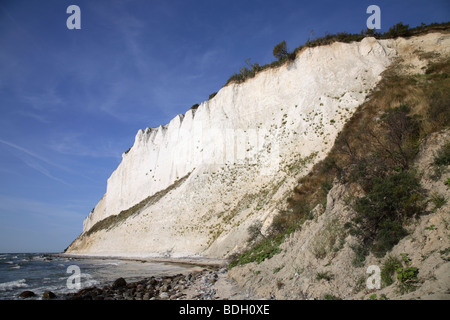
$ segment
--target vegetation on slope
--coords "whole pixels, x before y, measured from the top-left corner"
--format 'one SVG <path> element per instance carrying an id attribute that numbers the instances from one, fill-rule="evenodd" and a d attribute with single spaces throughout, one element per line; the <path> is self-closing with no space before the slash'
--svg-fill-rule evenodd
<path id="1" fill-rule="evenodd" d="M 357 237 L 359 245 L 355 246 L 355 265 L 362 264 L 370 251 L 377 257 L 382 257 L 407 234 L 405 226 L 412 218 L 424 213 L 426 201 L 429 197 L 421 187 L 419 177 L 413 166 L 420 145 L 424 138 L 433 132 L 448 128 L 450 121 L 450 60 L 434 56 L 424 74 L 408 75 L 399 72 L 400 64 L 395 64 L 385 71 L 382 79 L 363 105 L 361 105 L 338 136 L 332 149 L 324 160 L 316 164 L 309 174 L 301 179 L 288 199 L 289 210 L 278 214 L 273 221 L 270 234 L 241 255 L 233 258 L 230 267 L 255 261 L 260 262 L 280 252 L 279 246 L 284 240 L 286 236 L 301 227 L 303 222 L 311 218 L 311 210 L 319 204 L 326 204 L 326 197 L 335 179 L 342 183 L 352 184 L 355 190 L 362 190 L 362 196 L 357 192 L 347 201 L 355 213 L 354 218 L 346 226 L 345 232 Z M 448 165 L 449 159 L 448 143 L 435 157 L 436 169 Z M 421 54 L 422 59 L 430 59 L 429 54 Z"/>
<path id="2" fill-rule="evenodd" d="M 329 34 L 312 40 L 310 39 L 304 44 L 298 47 L 291 52 L 288 52 L 286 42 L 282 41 L 273 48 L 273 56 L 278 59 L 272 63 L 260 66 L 258 63 L 250 63 L 250 58 L 245 61 L 246 66 L 243 66 L 238 73 L 234 73 L 228 80 L 225 85 L 232 83 L 241 83 L 246 81 L 247 79 L 252 78 L 261 71 L 270 68 L 274 68 L 294 60 L 299 52 L 306 48 L 311 48 L 319 46 L 328 45 L 337 42 L 347 43 L 360 41 L 366 37 L 374 37 L 377 39 L 388 39 L 400 37 L 406 37 L 415 36 L 435 31 L 447 31 L 450 25 L 450 22 L 442 23 L 422 24 L 419 26 L 411 28 L 401 22 L 391 27 L 386 33 L 378 33 L 369 29 L 358 34 L 353 34 L 345 32 L 334 34 Z"/>

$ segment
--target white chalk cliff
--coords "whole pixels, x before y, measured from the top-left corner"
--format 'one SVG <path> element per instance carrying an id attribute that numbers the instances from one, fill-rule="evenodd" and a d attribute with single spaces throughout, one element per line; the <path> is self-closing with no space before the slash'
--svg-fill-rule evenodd
<path id="1" fill-rule="evenodd" d="M 426 41 L 439 46 L 440 34 L 430 34 L 409 39 L 383 40 L 368 38 L 350 44 L 340 43 L 301 50 L 295 60 L 280 67 L 265 70 L 243 83 L 226 85 L 211 99 L 202 103 L 196 110 L 188 110 L 185 115 L 178 115 L 167 125 L 138 131 L 132 148 L 122 155 L 123 160 L 108 180 L 106 193 L 84 222 L 82 234 L 65 250 L 71 254 L 150 257 L 155 256 L 189 257 L 196 256 L 223 258 L 246 244 L 247 228 L 256 221 L 262 221 L 263 229 L 268 227 L 273 216 L 284 207 L 287 195 L 300 177 L 308 172 L 312 165 L 324 157 L 331 148 L 338 133 L 381 78 L 381 74 L 396 58 L 416 49 L 425 48 Z"/>

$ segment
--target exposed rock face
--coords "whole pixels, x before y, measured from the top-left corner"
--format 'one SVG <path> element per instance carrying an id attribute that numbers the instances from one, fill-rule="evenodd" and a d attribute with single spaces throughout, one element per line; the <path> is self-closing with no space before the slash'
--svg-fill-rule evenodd
<path id="1" fill-rule="evenodd" d="M 140 130 L 131 149 L 122 155 L 122 162 L 108 180 L 106 193 L 84 222 L 83 232 L 69 247 L 66 252 L 73 254 L 124 256 L 202 256 L 222 258 L 245 245 L 248 227 L 257 220 L 263 222 L 263 231 L 269 224 L 274 214 L 284 206 L 286 195 L 300 176 L 306 174 L 313 164 L 325 156 L 345 123 L 381 78 L 381 74 L 398 56 L 407 59 L 414 50 L 449 51 L 449 36 L 440 34 L 430 34 L 409 39 L 381 40 L 366 38 L 360 42 L 351 44 L 337 43 L 327 46 L 306 49 L 297 55 L 296 60 L 279 68 L 267 70 L 241 84 L 230 84 L 221 89 L 214 98 L 174 118 L 168 125 Z"/>

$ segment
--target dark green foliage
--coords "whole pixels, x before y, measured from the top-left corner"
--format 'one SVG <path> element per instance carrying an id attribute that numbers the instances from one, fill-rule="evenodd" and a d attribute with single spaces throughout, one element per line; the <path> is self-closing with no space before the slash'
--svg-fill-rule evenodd
<path id="1" fill-rule="evenodd" d="M 329 191 L 330 191 L 332 187 L 332 183 L 329 181 L 327 180 L 321 183 L 323 184 L 321 185 L 322 189 L 325 194 L 326 195 L 327 195 Z"/>
<path id="2" fill-rule="evenodd" d="M 244 81 L 249 78 L 253 78 L 259 71 L 263 69 L 258 63 L 250 64 L 250 59 L 246 59 L 248 60 L 245 60 L 246 66 L 243 66 L 237 74 L 236 73 L 231 76 L 227 83 L 230 82 L 235 82 L 240 83 Z"/>
<path id="3" fill-rule="evenodd" d="M 398 289 L 401 294 L 407 293 L 416 290 L 416 285 L 418 281 L 419 268 L 410 266 L 412 265 L 411 259 L 407 256 L 409 255 L 404 253 L 402 255 L 401 253 L 403 265 L 401 264 L 396 265 L 396 269 L 398 284 Z"/>
<path id="4" fill-rule="evenodd" d="M 423 210 L 425 205 L 424 196 L 420 186 L 420 182 L 414 171 L 408 170 L 417 153 L 420 139 L 420 126 L 417 118 L 409 116 L 410 108 L 402 104 L 400 107 L 387 109 L 381 118 L 378 130 L 366 129 L 367 134 L 360 137 L 364 145 L 370 145 L 369 153 L 362 157 L 356 157 L 352 158 L 353 163 L 350 168 L 349 180 L 359 183 L 366 192 L 364 196 L 356 199 L 352 204 L 356 214 L 352 221 L 353 225 L 350 229 L 350 233 L 359 238 L 362 246 L 366 247 L 378 257 L 381 257 L 403 238 L 407 233 L 403 227 L 403 223 Z M 362 254 L 356 249 L 355 265 L 360 266 L 364 262 Z"/>
<path id="5" fill-rule="evenodd" d="M 383 257 L 387 251 L 388 251 L 395 245 L 403 238 L 409 233 L 403 228 L 401 221 L 396 221 L 386 220 L 381 222 L 379 226 L 379 230 L 374 243 L 372 250 L 376 257 Z"/>
<path id="6" fill-rule="evenodd" d="M 265 239 L 258 244 L 252 249 L 244 253 L 237 258 L 230 262 L 229 267 L 231 270 L 234 266 L 243 265 L 252 262 L 257 262 L 258 264 L 265 260 L 270 258 L 275 255 L 281 252 L 279 245 L 284 241 L 285 235 L 279 235 L 273 238 L 269 238 Z"/>
<path id="7" fill-rule="evenodd" d="M 369 253 L 369 250 L 363 245 L 355 245 L 357 246 L 353 246 L 350 248 L 354 251 L 355 255 L 354 259 L 352 261 L 352 265 L 355 267 L 360 267 L 364 266 L 364 264 L 365 260 Z"/>
<path id="8" fill-rule="evenodd" d="M 211 100 L 213 98 L 217 95 L 217 92 L 215 92 L 209 95 L 209 100 Z"/>
<path id="9" fill-rule="evenodd" d="M 388 286 L 394 283 L 394 278 L 393 278 L 398 267 L 401 263 L 401 262 L 398 258 L 393 256 L 389 256 L 385 261 L 381 269 L 381 274 L 380 274 L 383 287 L 384 286 Z"/>
<path id="10" fill-rule="evenodd" d="M 435 156 L 434 159 L 434 164 L 438 166 L 446 166 L 450 165 L 450 142 L 448 142 L 443 146 L 442 146 Z"/>
<path id="11" fill-rule="evenodd" d="M 396 244 L 407 234 L 402 225 L 405 220 L 421 212 L 424 207 L 424 203 L 419 180 L 414 173 L 405 171 L 406 172 L 394 173 L 383 178 L 375 178 L 371 189 L 367 192 L 365 196 L 355 200 L 353 207 L 357 214 L 353 221 L 354 225 L 353 229 L 359 230 L 359 234 L 355 234 L 361 239 L 363 243 L 369 245 L 372 251 L 376 256 L 381 257 Z"/>
<path id="12" fill-rule="evenodd" d="M 409 25 L 405 25 L 401 22 L 391 27 L 387 33 L 387 34 L 384 35 L 384 37 L 391 38 L 403 37 L 407 37 L 411 35 L 411 31 L 410 30 Z"/>
<path id="13" fill-rule="evenodd" d="M 382 127 L 386 133 L 384 139 L 373 137 L 379 147 L 376 154 L 390 161 L 393 166 L 399 166 L 403 169 L 407 169 L 418 152 L 420 133 L 419 118 L 409 116 L 410 108 L 404 104 L 399 107 L 387 109 L 382 118 Z"/>
<path id="14" fill-rule="evenodd" d="M 197 109 L 199 106 L 199 104 L 195 104 L 189 109 Z"/>
<path id="15" fill-rule="evenodd" d="M 283 40 L 283 41 L 278 44 L 274 47 L 273 52 L 274 57 L 278 59 L 279 61 L 287 58 L 288 54 L 286 41 Z"/>

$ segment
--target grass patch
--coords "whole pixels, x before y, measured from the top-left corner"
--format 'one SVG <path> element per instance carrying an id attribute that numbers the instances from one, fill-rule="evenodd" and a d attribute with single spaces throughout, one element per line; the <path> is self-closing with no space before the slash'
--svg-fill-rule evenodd
<path id="1" fill-rule="evenodd" d="M 324 272 L 318 272 L 316 275 L 316 280 L 320 281 L 321 280 L 325 280 L 329 282 L 330 281 L 334 279 L 334 275 L 332 274 L 328 271 Z"/>
<path id="2" fill-rule="evenodd" d="M 230 269 L 236 266 L 242 265 L 253 262 L 260 263 L 266 259 L 268 259 L 281 252 L 279 246 L 284 240 L 286 234 L 280 234 L 273 238 L 267 238 L 261 241 L 255 245 L 252 249 L 245 252 L 236 258 L 232 260 L 229 264 Z"/>
<path id="3" fill-rule="evenodd" d="M 383 287 L 391 285 L 394 283 L 394 276 L 397 269 L 401 262 L 397 257 L 392 256 L 388 256 L 386 260 L 384 262 L 381 269 L 381 274 L 380 274 Z"/>
<path id="4" fill-rule="evenodd" d="M 444 146 L 443 145 L 434 157 L 434 165 L 441 166 L 446 166 L 450 165 L 450 142 L 447 142 Z"/>
<path id="5" fill-rule="evenodd" d="M 430 201 L 433 203 L 434 207 L 433 211 L 435 211 L 439 209 L 447 203 L 447 199 L 442 195 L 441 195 L 436 192 L 433 192 L 430 197 Z"/>

